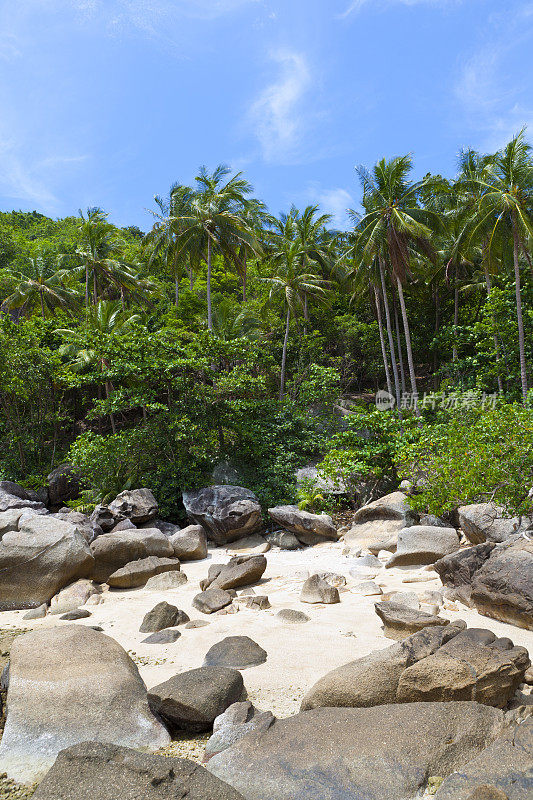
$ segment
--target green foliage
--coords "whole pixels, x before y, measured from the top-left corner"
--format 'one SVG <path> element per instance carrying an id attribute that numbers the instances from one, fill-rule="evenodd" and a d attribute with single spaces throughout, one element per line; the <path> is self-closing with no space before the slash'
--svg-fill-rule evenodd
<path id="1" fill-rule="evenodd" d="M 310 479 L 305 479 L 302 483 L 297 493 L 298 503 L 298 507 L 300 510 L 304 510 L 316 513 L 324 508 L 326 503 L 324 496 L 321 490 L 317 487 L 316 482 Z"/>
<path id="2" fill-rule="evenodd" d="M 533 409 L 503 402 L 494 406 L 481 403 L 479 398 L 471 395 L 449 412 L 439 414 L 436 422 L 421 429 L 417 440 L 404 443 L 398 455 L 399 470 L 409 479 L 422 478 L 426 487 L 423 492 L 413 498 L 414 508 L 438 515 L 452 510 L 462 504 L 493 500 L 511 514 L 531 513 L 532 505 L 527 493 L 533 484 Z"/>

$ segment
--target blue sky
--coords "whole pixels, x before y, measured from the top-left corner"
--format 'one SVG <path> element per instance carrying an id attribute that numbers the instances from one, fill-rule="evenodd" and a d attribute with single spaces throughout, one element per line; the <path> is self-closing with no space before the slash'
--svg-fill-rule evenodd
<path id="1" fill-rule="evenodd" d="M 213 168 L 222 161 L 244 171 L 272 212 L 317 202 L 343 226 L 345 207 L 358 205 L 359 193 L 354 168 L 359 163 L 371 166 L 378 158 L 413 152 L 417 175 L 430 171 L 453 174 L 457 151 L 466 144 L 486 151 L 500 146 L 524 124 L 530 124 L 533 139 L 533 72 L 530 67 L 533 38 L 533 1 L 519 0 L 0 0 L 0 209 L 34 209 L 59 217 L 94 204 L 104 207 L 116 224 L 149 227 L 154 194 L 165 194 L 173 181 L 191 182 L 200 164 Z"/>

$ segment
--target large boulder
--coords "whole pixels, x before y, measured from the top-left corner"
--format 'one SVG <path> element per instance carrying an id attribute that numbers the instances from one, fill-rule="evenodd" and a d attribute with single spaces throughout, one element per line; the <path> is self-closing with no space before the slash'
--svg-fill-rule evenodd
<path id="1" fill-rule="evenodd" d="M 533 630 L 533 540 L 524 535 L 519 535 L 496 547 L 486 561 L 473 575 L 471 597 L 472 602 L 481 614 L 527 629 Z"/>
<path id="2" fill-rule="evenodd" d="M 151 556 L 171 558 L 174 556 L 174 550 L 168 538 L 159 529 L 129 529 L 101 535 L 91 544 L 91 551 L 95 561 L 93 575 L 94 580 L 101 582 L 106 582 L 110 575 L 130 562 Z"/>
<path id="3" fill-rule="evenodd" d="M 91 596 L 101 593 L 101 588 L 88 579 L 80 579 L 61 590 L 58 594 L 53 597 L 50 604 L 50 614 L 58 615 L 73 611 L 81 606 L 85 605 Z"/>
<path id="4" fill-rule="evenodd" d="M 301 602 L 312 604 L 320 603 L 329 604 L 340 603 L 340 597 L 337 587 L 333 586 L 326 580 L 318 574 L 314 574 L 305 581 L 302 588 L 300 598 Z"/>
<path id="5" fill-rule="evenodd" d="M 225 590 L 214 588 L 210 588 L 196 595 L 192 601 L 192 606 L 203 613 L 208 614 L 216 613 L 232 603 L 232 595 Z"/>
<path id="6" fill-rule="evenodd" d="M 174 558 L 165 558 L 153 556 L 148 557 L 130 562 L 110 575 L 107 580 L 108 585 L 113 588 L 132 588 L 144 586 L 150 578 L 163 573 L 180 570 L 180 563 L 178 559 Z"/>
<path id="7" fill-rule="evenodd" d="M 468 540 L 473 544 L 479 544 L 486 541 L 498 543 L 505 541 L 510 536 L 517 532 L 521 525 L 519 517 L 507 518 L 503 516 L 503 510 L 493 503 L 477 503 L 458 507 L 458 517 L 460 526 Z"/>
<path id="8" fill-rule="evenodd" d="M 188 615 L 183 611 L 165 601 L 159 603 L 144 616 L 143 621 L 140 627 L 140 632 L 157 632 L 189 621 Z"/>
<path id="9" fill-rule="evenodd" d="M 86 542 L 75 526 L 47 515 L 34 515 L 26 518 L 23 514 L 19 530 L 6 532 L 0 540 L 0 611 L 35 608 L 44 603 L 48 603 L 57 592 L 77 578 L 90 576 L 94 565 L 94 559 Z"/>
<path id="10" fill-rule="evenodd" d="M 26 497 L 20 497 L 0 488 L 0 513 L 3 512 L 15 509 L 21 509 L 32 510 L 37 513 L 46 514 L 48 513 L 43 502 L 38 500 L 31 500 Z"/>
<path id="11" fill-rule="evenodd" d="M 210 539 L 220 546 L 247 536 L 261 529 L 262 525 L 261 507 L 255 494 L 249 490 L 239 486 L 223 485 L 205 487 L 198 490 L 183 493 L 183 501 L 188 517 L 192 522 L 202 526 Z"/>
<path id="12" fill-rule="evenodd" d="M 416 520 L 416 516 L 409 506 L 407 495 L 403 492 L 397 491 L 380 498 L 364 506 L 356 511 L 353 518 L 354 523 L 363 523 L 376 520 L 398 520 L 403 521 L 406 525 L 411 524 Z"/>
<path id="13" fill-rule="evenodd" d="M 384 623 L 384 633 L 386 637 L 397 640 L 401 640 L 422 629 L 431 626 L 441 626 L 450 624 L 448 620 L 433 614 L 430 614 L 397 602 L 390 601 L 375 603 L 375 610 L 377 614 Z"/>
<path id="14" fill-rule="evenodd" d="M 135 750 L 114 745 L 94 742 L 85 742 L 65 749 L 58 756 L 52 768 L 33 796 L 33 800 L 120 800 L 177 800 L 182 797 L 191 800 L 245 800 L 238 792 L 218 779 L 197 763 L 183 759 L 169 758 L 159 755 L 142 753 Z"/>
<path id="15" fill-rule="evenodd" d="M 284 505 L 267 509 L 269 516 L 284 529 L 292 533 L 304 544 L 312 545 L 329 540 L 335 541 L 339 537 L 331 516 L 324 514 L 312 514 L 293 505 Z"/>
<path id="16" fill-rule="evenodd" d="M 84 537 L 89 545 L 95 538 L 103 533 L 102 528 L 91 520 L 88 516 L 79 512 L 66 508 L 62 508 L 57 512 L 49 516 L 68 522 L 75 526 Z"/>
<path id="17" fill-rule="evenodd" d="M 18 637 L 11 647 L 7 721 L 0 745 L 0 770 L 19 783 L 31 783 L 44 777 L 60 751 L 72 745 L 90 740 L 150 750 L 165 746 L 170 740 L 167 732 L 149 709 L 146 688 L 133 661 L 116 641 L 88 627 L 77 625 L 35 631 Z"/>
<path id="18" fill-rule="evenodd" d="M 454 772 L 444 780 L 436 794 L 436 800 L 499 800 L 504 797 L 508 800 L 529 800 L 533 795 L 533 717 L 530 716 L 517 727 L 508 730 L 492 744 L 475 757 L 458 772 Z M 481 791 L 484 786 L 486 791 Z"/>
<path id="19" fill-rule="evenodd" d="M 151 490 L 147 488 L 139 488 L 141 489 L 128 490 L 121 492 L 108 506 L 109 510 L 116 522 L 127 519 L 136 525 L 147 523 L 156 518 L 158 513 L 158 503 Z"/>
<path id="20" fill-rule="evenodd" d="M 264 731 L 274 723 L 275 719 L 270 711 L 262 712 L 255 708 L 250 701 L 235 702 L 213 721 L 213 734 L 207 742 L 205 750 L 204 761 L 223 751 L 248 734 L 254 732 Z"/>
<path id="21" fill-rule="evenodd" d="M 431 564 L 440 559 L 444 556 L 459 550 L 460 541 L 457 532 L 454 528 L 446 528 L 415 525 L 401 529 L 398 534 L 396 551 L 386 563 L 387 567 L 411 565 L 424 565 Z"/>
<path id="22" fill-rule="evenodd" d="M 204 666 L 219 666 L 231 667 L 237 669 L 243 669 L 265 663 L 267 659 L 267 652 L 262 648 L 253 640 L 247 636 L 230 636 L 218 642 L 211 647 L 206 654 L 204 661 Z"/>
<path id="23" fill-rule="evenodd" d="M 207 538 L 206 533 L 202 526 L 198 525 L 190 525 L 185 528 L 177 531 L 169 538 L 174 549 L 174 555 L 182 561 L 206 559 L 207 555 Z"/>
<path id="24" fill-rule="evenodd" d="M 474 703 L 418 703 L 407 705 L 388 705 L 370 708 L 318 708 L 275 722 L 265 731 L 247 736 L 209 760 L 207 769 L 242 793 L 247 800 L 270 798 L 277 800 L 348 800 L 411 800 L 422 795 L 429 776 L 445 777 L 469 761 L 499 736 L 506 724 L 502 711 Z"/>
<path id="25" fill-rule="evenodd" d="M 71 464 L 62 464 L 51 472 L 47 478 L 49 502 L 51 508 L 58 508 L 64 506 L 69 501 L 77 499 L 79 497 L 81 485 L 79 476 L 76 475 L 74 468 Z"/>
<path id="26" fill-rule="evenodd" d="M 465 630 L 464 623 L 456 622 L 448 625 L 425 629 L 386 649 L 377 651 L 329 672 L 315 684 L 302 701 L 302 711 L 321 706 L 339 706 L 354 707 L 378 705 L 384 703 L 410 703 L 420 701 L 446 701 L 475 700 L 487 705 L 505 707 L 523 679 L 529 663 L 527 651 L 520 647 L 514 647 L 509 640 L 499 639 L 490 631 L 482 629 Z"/>
<path id="27" fill-rule="evenodd" d="M 486 543 L 468 548 L 446 556 L 434 563 L 434 567 L 444 585 L 451 589 L 453 598 L 459 600 L 467 605 L 472 605 L 471 596 L 473 576 L 489 558 L 496 545 L 492 543 Z"/>
<path id="28" fill-rule="evenodd" d="M 397 688 L 402 673 L 411 665 L 432 654 L 467 627 L 464 622 L 460 621 L 446 626 L 428 627 L 403 640 L 384 649 L 375 651 L 361 658 L 339 667 L 323 676 L 310 690 L 303 699 L 301 706 L 302 711 L 322 706 L 366 707 L 397 702 Z"/>
<path id="29" fill-rule="evenodd" d="M 172 729 L 185 730 L 197 732 L 210 730 L 216 717 L 223 713 L 230 705 L 242 699 L 245 693 L 242 675 L 238 670 L 225 667 L 206 666 L 176 675 L 151 689 L 148 694 L 149 703 L 154 713 L 162 717 Z"/>
<path id="30" fill-rule="evenodd" d="M 235 556 L 226 564 L 214 564 L 209 567 L 207 579 L 202 580 L 200 585 L 203 590 L 210 588 L 226 589 L 235 589 L 250 585 L 257 582 L 261 578 L 267 567 L 267 559 L 262 555 L 254 555 L 250 556 Z"/>

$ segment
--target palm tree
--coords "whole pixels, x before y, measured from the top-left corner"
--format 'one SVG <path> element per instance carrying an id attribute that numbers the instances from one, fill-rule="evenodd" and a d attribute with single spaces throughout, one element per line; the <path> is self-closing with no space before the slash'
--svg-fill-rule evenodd
<path id="1" fill-rule="evenodd" d="M 180 221 L 185 216 L 190 215 L 194 193 L 190 187 L 176 183 L 171 187 L 167 200 L 156 195 L 154 199 L 160 210 L 151 212 L 156 219 L 151 231 L 145 236 L 145 244 L 150 252 L 149 265 L 159 260 L 167 273 L 174 278 L 174 294 L 176 308 L 179 303 L 179 291 L 180 283 L 187 271 L 191 279 L 201 257 L 201 253 L 198 241 L 191 238 L 188 242 L 187 252 L 178 246 L 178 239 L 181 232 Z"/>
<path id="2" fill-rule="evenodd" d="M 521 384 L 523 403 L 527 402 L 528 386 L 521 290 L 520 263 L 520 256 L 524 255 L 529 262 L 528 242 L 533 238 L 533 224 L 530 211 L 533 200 L 533 163 L 531 158 L 532 148 L 524 139 L 525 131 L 523 128 L 508 144 L 504 149 L 486 161 L 485 172 L 476 178 L 481 195 L 470 226 L 470 237 L 488 225 L 489 231 L 487 251 L 490 258 L 500 235 L 512 241 L 515 284 L 515 296 L 517 320 Z"/>
<path id="3" fill-rule="evenodd" d="M 252 187 L 238 173 L 225 181 L 231 171 L 226 165 L 219 165 L 211 175 L 203 166 L 196 178 L 198 189 L 194 194 L 189 212 L 178 217 L 177 253 L 187 250 L 192 241 L 206 253 L 207 269 L 207 297 L 208 329 L 213 330 L 212 302 L 211 298 L 212 284 L 212 259 L 213 249 L 235 264 L 239 263 L 238 247 L 242 244 L 247 245 L 253 252 L 259 252 L 259 247 L 253 232 L 243 219 L 243 214 L 246 196 L 251 193 Z"/>
<path id="4" fill-rule="evenodd" d="M 62 256 L 54 256 L 42 251 L 39 255 L 28 259 L 27 263 L 20 269 L 6 268 L 2 271 L 12 288 L 12 293 L 1 303 L 1 308 L 6 310 L 20 309 L 24 312 L 32 311 L 39 306 L 42 317 L 58 308 L 71 310 L 78 306 L 79 295 L 71 271 L 60 267 Z"/>
<path id="5" fill-rule="evenodd" d="M 432 253 L 430 243 L 433 231 L 441 226 L 438 212 L 419 206 L 418 197 L 427 186 L 427 177 L 417 182 L 410 182 L 409 177 L 413 165 L 410 154 L 387 161 L 383 159 L 376 164 L 371 173 L 362 167 L 356 168 L 363 187 L 365 211 L 360 223 L 363 254 L 370 258 L 380 254 L 388 269 L 391 280 L 396 287 L 402 316 L 411 386 L 415 411 L 418 415 L 417 390 L 410 331 L 403 288 L 408 275 L 412 251 L 419 250 L 429 257 Z"/>
<path id="6" fill-rule="evenodd" d="M 279 397 L 280 403 L 283 399 L 285 388 L 287 348 L 288 346 L 291 317 L 297 318 L 299 314 L 304 308 L 304 300 L 306 296 L 313 297 L 319 300 L 324 300 L 326 296 L 326 282 L 321 278 L 311 273 L 302 273 L 302 250 L 299 242 L 295 241 L 285 240 L 285 248 L 283 261 L 280 256 L 282 251 L 278 250 L 276 261 L 276 268 L 273 276 L 261 279 L 269 286 L 269 302 L 280 299 L 285 309 L 285 330 L 282 354 Z"/>
<path id="7" fill-rule="evenodd" d="M 268 220 L 266 205 L 260 200 L 254 198 L 250 199 L 245 199 L 241 217 L 248 229 L 253 232 L 255 242 L 259 242 L 263 235 L 264 227 Z M 237 249 L 238 255 L 235 265 L 242 282 L 242 301 L 246 303 L 247 295 L 247 287 L 248 257 L 257 253 L 259 249 L 250 247 L 246 242 L 241 241 Z"/>
<path id="8" fill-rule="evenodd" d="M 126 332 L 128 328 L 140 321 L 140 315 L 124 311 L 119 301 L 101 300 L 96 304 L 87 309 L 85 313 L 86 331 L 97 335 L 99 340 L 106 336 L 113 334 L 117 335 Z M 68 360 L 71 369 L 76 372 L 83 372 L 96 366 L 102 373 L 110 367 L 103 355 L 93 348 L 83 346 L 78 337 L 73 338 L 74 332 L 69 329 L 59 329 L 55 332 L 70 340 L 59 348 L 59 353 Z M 104 385 L 107 399 L 109 399 L 113 387 L 110 381 L 106 380 Z M 112 431 L 116 433 L 114 414 L 109 414 Z M 100 398 L 100 386 L 98 392 Z"/>

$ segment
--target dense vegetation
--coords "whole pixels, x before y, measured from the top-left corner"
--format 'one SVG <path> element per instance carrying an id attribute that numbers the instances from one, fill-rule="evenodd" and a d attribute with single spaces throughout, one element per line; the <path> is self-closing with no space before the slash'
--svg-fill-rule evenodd
<path id="1" fill-rule="evenodd" d="M 400 477 L 423 478 L 426 488 L 416 503 L 438 514 L 462 502 L 491 497 L 511 511 L 529 510 L 528 488 L 533 484 L 533 414 L 529 408 L 529 372 L 533 357 L 533 160 L 522 132 L 502 151 L 486 157 L 471 151 L 462 153 L 454 180 L 431 174 L 414 182 L 410 156 L 381 161 L 371 170 L 357 169 L 363 195 L 361 212 L 351 211 L 352 229 L 338 232 L 316 206 L 272 217 L 243 177 L 219 166 L 212 175 L 202 168 L 192 188 L 175 183 L 166 198 L 156 197 L 153 227 L 146 235 L 135 227 L 117 229 L 100 208 L 56 221 L 37 213 L 0 213 L 0 436 L 0 476 L 39 486 L 52 466 L 72 460 L 87 486 L 81 501 L 86 507 L 129 486 L 151 485 L 167 515 L 179 515 L 180 490 L 214 481 L 238 482 L 255 490 L 265 504 L 296 500 L 295 470 L 314 459 L 325 476 L 344 487 L 351 503 L 398 484 Z M 299 496 L 306 507 L 326 507 L 330 501 L 309 484 Z M 373 394 L 385 387 L 395 401 L 389 410 L 376 410 Z"/>

